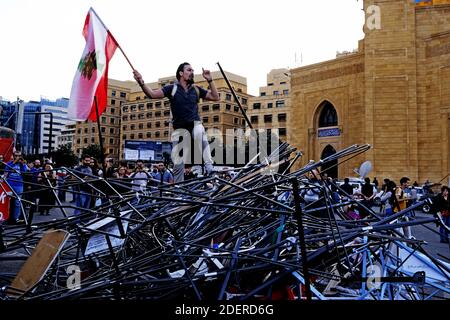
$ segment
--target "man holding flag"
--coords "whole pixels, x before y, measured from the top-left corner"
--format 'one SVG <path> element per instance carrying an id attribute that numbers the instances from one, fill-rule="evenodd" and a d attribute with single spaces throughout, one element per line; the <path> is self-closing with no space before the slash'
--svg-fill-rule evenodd
<path id="1" fill-rule="evenodd" d="M 108 63 L 118 47 L 124 55 L 133 70 L 135 79 L 149 98 L 154 99 L 166 97 L 170 100 L 175 132 L 172 138 L 174 145 L 174 150 L 179 142 L 178 138 L 186 133 L 192 137 L 195 143 L 195 151 L 203 156 L 207 174 L 213 170 L 213 163 L 205 130 L 200 120 L 198 110 L 198 100 L 203 99 L 209 101 L 219 101 L 219 95 L 215 86 L 209 70 L 203 70 L 203 76 L 209 85 L 209 91 L 194 85 L 194 71 L 189 63 L 181 63 L 176 72 L 177 84 L 166 86 L 161 89 L 153 90 L 145 84 L 140 73 L 134 68 L 112 35 L 91 7 L 86 18 L 83 30 L 83 35 L 86 40 L 86 45 L 73 81 L 68 111 L 69 118 L 79 121 L 92 120 L 97 122 L 99 135 L 100 147 L 103 154 L 103 149 L 99 116 L 106 108 L 107 101 Z M 172 157 L 175 164 L 174 168 L 175 182 L 184 181 L 184 157 L 175 157 L 172 151 Z"/>
<path id="2" fill-rule="evenodd" d="M 191 145 L 196 153 L 201 154 L 204 158 L 206 173 L 211 173 L 213 169 L 213 162 L 205 130 L 200 120 L 198 109 L 198 103 L 200 99 L 208 101 L 219 101 L 219 95 L 213 81 L 212 76 L 209 70 L 203 70 L 202 75 L 209 85 L 209 91 L 194 85 L 194 71 L 190 64 L 186 62 L 179 65 L 176 72 L 177 83 L 164 86 L 163 88 L 154 90 L 145 84 L 141 74 L 136 70 L 134 70 L 134 78 L 141 87 L 144 93 L 151 99 L 160 99 L 166 97 L 170 100 L 174 131 L 172 135 L 173 150 L 172 151 L 172 160 L 174 163 L 174 182 L 179 182 L 184 181 L 184 164 L 188 159 L 189 150 L 183 150 L 183 156 L 179 157 L 177 145 L 180 143 L 179 137 L 183 137 L 183 141 L 187 136 L 191 136 Z M 186 145 L 186 142 L 182 145 Z"/>

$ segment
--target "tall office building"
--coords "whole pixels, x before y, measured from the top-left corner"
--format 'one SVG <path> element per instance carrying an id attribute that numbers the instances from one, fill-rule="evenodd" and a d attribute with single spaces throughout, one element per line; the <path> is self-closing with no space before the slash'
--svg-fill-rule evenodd
<path id="1" fill-rule="evenodd" d="M 70 120 L 67 116 L 67 112 L 69 99 L 65 98 L 61 98 L 54 101 L 45 98 L 41 98 L 40 105 L 41 103 L 41 112 L 40 119 L 41 133 L 39 139 L 39 153 L 48 153 L 51 146 L 52 150 L 57 149 L 57 140 L 61 133 L 64 129 L 66 125 L 74 124 L 76 121 Z M 52 113 L 53 123 L 51 123 L 51 117 L 49 113 Z M 50 138 L 50 128 L 52 132 Z"/>
<path id="2" fill-rule="evenodd" d="M 251 98 L 248 112 L 248 116 L 254 129 L 278 130 L 278 134 L 282 140 L 288 139 L 288 130 L 287 125 L 291 111 L 290 84 L 290 71 L 287 69 L 275 69 L 270 71 L 267 77 L 267 85 L 259 88 L 259 96 Z"/>

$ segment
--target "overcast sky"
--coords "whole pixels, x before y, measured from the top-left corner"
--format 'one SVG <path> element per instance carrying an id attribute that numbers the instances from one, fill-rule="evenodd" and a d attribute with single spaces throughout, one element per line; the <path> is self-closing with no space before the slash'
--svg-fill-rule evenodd
<path id="1" fill-rule="evenodd" d="M 143 75 L 145 82 L 154 82 L 159 78 L 174 75 L 179 62 L 189 61 L 198 74 L 202 67 L 217 71 L 216 61 L 226 70 L 247 78 L 249 93 L 256 95 L 259 87 L 266 85 L 266 75 L 273 68 L 291 68 L 336 58 L 336 51 L 354 50 L 364 35 L 362 30 L 364 18 L 362 1 L 350 0 L 195 0 L 146 1 L 142 0 L 80 0 L 72 1 L 50 0 L 0 0 L 0 96 L 12 101 L 19 97 L 25 100 L 38 100 L 42 95 L 53 99 L 70 96 L 70 90 L 75 71 L 84 48 L 84 39 L 81 34 L 86 15 L 91 5 L 115 37 L 133 64 Z M 118 49 L 110 63 L 109 77 L 120 80 L 132 80 L 132 71 Z"/>

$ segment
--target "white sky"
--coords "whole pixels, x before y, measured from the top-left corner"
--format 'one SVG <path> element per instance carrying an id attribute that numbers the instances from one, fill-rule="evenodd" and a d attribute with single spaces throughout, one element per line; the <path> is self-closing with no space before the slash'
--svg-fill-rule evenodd
<path id="1" fill-rule="evenodd" d="M 266 75 L 272 68 L 291 68 L 336 58 L 336 51 L 354 50 L 363 36 L 364 13 L 362 1 L 348 0 L 193 0 L 148 1 L 142 0 L 80 0 L 72 1 L 50 0 L 0 0 L 0 96 L 13 101 L 18 97 L 25 100 L 38 100 L 42 95 L 50 98 L 69 97 L 72 81 L 85 44 L 81 32 L 88 9 L 92 6 L 122 47 L 136 69 L 142 72 L 145 82 L 154 82 L 159 78 L 174 75 L 177 67 L 182 62 L 189 61 L 198 74 L 202 67 L 218 71 L 217 61 L 227 71 L 246 77 L 250 94 L 257 95 L 259 87 L 266 85 Z M 132 80 L 132 71 L 120 51 L 117 50 L 110 63 L 109 77 L 119 80 Z"/>

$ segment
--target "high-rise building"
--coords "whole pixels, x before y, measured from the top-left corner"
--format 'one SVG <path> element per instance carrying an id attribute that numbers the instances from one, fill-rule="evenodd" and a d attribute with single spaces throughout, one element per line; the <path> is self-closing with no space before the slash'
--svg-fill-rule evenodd
<path id="1" fill-rule="evenodd" d="M 0 126 L 4 126 L 14 130 L 15 128 L 15 112 L 17 103 L 15 102 L 11 102 L 0 97 L 0 106 L 1 110 L 0 115 Z"/>
<path id="2" fill-rule="evenodd" d="M 68 124 L 62 129 L 61 130 L 61 134 L 57 137 L 56 142 L 56 148 L 60 148 L 62 146 L 69 145 L 71 149 L 72 147 L 73 149 L 74 144 L 76 129 L 76 124 L 75 122 L 72 124 Z"/>
<path id="3" fill-rule="evenodd" d="M 279 137 L 284 140 L 288 139 L 288 130 L 287 125 L 290 114 L 291 105 L 290 90 L 290 71 L 287 69 L 273 69 L 267 75 L 267 85 L 259 88 L 259 96 L 251 98 L 247 114 L 253 128 L 256 129 L 266 129 L 267 131 L 277 129 Z"/>
<path id="4" fill-rule="evenodd" d="M 42 153 L 41 151 L 42 135 L 42 123 L 39 119 L 41 110 L 41 103 L 38 101 L 30 101 L 23 104 L 24 108 L 23 122 L 22 127 L 22 131 L 18 138 L 18 142 L 19 142 L 22 153 L 26 155 Z"/>
<path id="5" fill-rule="evenodd" d="M 67 117 L 67 112 L 69 99 L 65 98 L 61 98 L 54 101 L 45 98 L 41 98 L 40 102 L 41 106 L 40 124 L 41 130 L 39 146 L 39 153 L 49 153 L 49 146 L 53 150 L 57 148 L 57 140 L 61 133 L 64 129 L 66 125 L 70 125 L 75 123 L 75 121 L 71 120 Z M 52 113 L 52 118 L 51 116 L 47 113 Z M 52 132 L 50 138 L 50 128 Z M 50 121 L 53 120 L 53 123 Z"/>
<path id="6" fill-rule="evenodd" d="M 68 98 L 60 98 L 56 100 L 51 100 L 44 97 L 37 101 L 31 101 L 25 102 L 21 101 L 11 102 L 0 99 L 0 105 L 3 111 L 0 117 L 0 125 L 6 126 L 14 130 L 18 130 L 16 133 L 16 147 L 20 149 L 25 155 L 34 154 L 48 154 L 50 146 L 52 150 L 57 149 L 57 139 L 65 125 L 75 123 L 67 118 Z M 20 131 L 17 121 L 18 117 L 17 111 L 23 108 L 23 118 Z"/>

